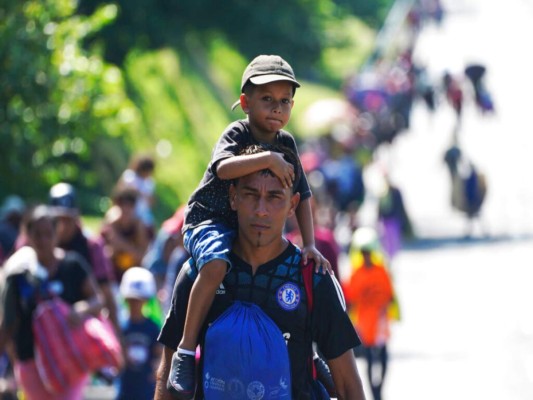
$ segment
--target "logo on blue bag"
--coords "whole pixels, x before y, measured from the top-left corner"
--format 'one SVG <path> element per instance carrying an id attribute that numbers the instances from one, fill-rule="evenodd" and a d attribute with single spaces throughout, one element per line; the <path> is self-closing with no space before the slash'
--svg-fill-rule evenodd
<path id="1" fill-rule="evenodd" d="M 229 394 L 231 398 L 240 399 L 244 398 L 244 394 L 245 390 L 243 382 L 241 380 L 234 378 L 232 378 L 227 384 L 227 391 Z"/>
<path id="2" fill-rule="evenodd" d="M 293 310 L 299 305 L 300 301 L 300 292 L 299 287 L 292 283 L 286 283 L 279 288 L 277 293 L 277 297 L 278 303 L 283 309 L 288 310 Z"/>
<path id="3" fill-rule="evenodd" d="M 260 400 L 264 397 L 265 393 L 265 388 L 263 384 L 261 382 L 257 381 L 253 381 L 248 385 L 247 390 L 247 395 L 250 400 Z"/>
<path id="4" fill-rule="evenodd" d="M 211 374 L 207 373 L 205 374 L 204 385 L 205 389 L 208 390 L 221 391 L 222 393 L 225 389 L 225 381 L 222 379 L 210 376 L 210 375 Z"/>
<path id="5" fill-rule="evenodd" d="M 287 381 L 284 377 L 281 377 L 279 381 L 280 387 L 285 390 L 289 387 Z"/>

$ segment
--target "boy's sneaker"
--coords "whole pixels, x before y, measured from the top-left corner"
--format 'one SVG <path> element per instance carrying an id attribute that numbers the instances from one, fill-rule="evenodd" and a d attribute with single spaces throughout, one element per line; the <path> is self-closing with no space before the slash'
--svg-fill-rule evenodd
<path id="1" fill-rule="evenodd" d="M 183 354 L 176 352 L 173 354 L 169 376 L 167 382 L 167 388 L 177 399 L 184 400 L 189 400 L 193 399 L 195 390 L 195 373 L 196 363 L 195 356 L 191 355 Z"/>

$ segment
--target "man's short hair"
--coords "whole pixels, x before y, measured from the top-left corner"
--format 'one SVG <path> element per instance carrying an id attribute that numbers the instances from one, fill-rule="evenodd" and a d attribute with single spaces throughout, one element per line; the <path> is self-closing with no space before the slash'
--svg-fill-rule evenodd
<path id="1" fill-rule="evenodd" d="M 294 182 L 298 182 L 302 174 L 302 169 L 297 155 L 293 152 L 291 148 L 280 144 L 253 144 L 244 148 L 238 155 L 249 155 L 258 154 L 267 151 L 271 151 L 281 153 L 283 156 L 284 160 L 293 165 L 294 169 Z M 265 169 L 260 172 L 274 176 L 273 172 L 269 169 Z M 296 190 L 296 185 L 293 185 L 293 192 L 297 191 Z M 234 184 L 237 184 L 238 178 L 234 180 Z"/>

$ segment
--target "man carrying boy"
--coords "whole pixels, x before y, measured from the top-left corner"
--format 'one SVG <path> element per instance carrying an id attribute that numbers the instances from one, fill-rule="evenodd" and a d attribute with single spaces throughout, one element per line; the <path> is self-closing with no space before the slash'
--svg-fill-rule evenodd
<path id="1" fill-rule="evenodd" d="M 173 367 L 168 387 L 181 399 L 186 400 L 193 398 L 195 382 L 195 353 L 199 332 L 213 301 L 216 292 L 232 265 L 232 261 L 228 255 L 235 236 L 236 214 L 230 207 L 227 195 L 232 180 L 267 168 L 277 177 L 285 188 L 295 187 L 300 196 L 300 201 L 295 211 L 303 241 L 302 255 L 304 262 L 309 258 L 315 261 L 316 269 L 331 270 L 330 264 L 315 247 L 311 206 L 309 201 L 311 194 L 305 175 L 301 174 L 299 179 L 295 179 L 295 167 L 287 162 L 279 152 L 267 151 L 250 155 L 239 155 L 244 148 L 253 144 L 282 144 L 298 155 L 295 141 L 291 134 L 283 130 L 290 118 L 296 88 L 300 87 L 289 64 L 279 56 L 269 55 L 259 55 L 249 64 L 243 73 L 240 100 L 233 106 L 240 105 L 249 118 L 231 123 L 220 137 L 214 149 L 211 160 L 200 184 L 188 201 L 184 227 L 184 245 L 194 261 L 199 273 L 191 290 L 183 334 L 173 358 Z"/>
<path id="2" fill-rule="evenodd" d="M 311 399 L 313 380 L 310 364 L 312 353 L 312 342 L 316 342 L 318 347 L 326 359 L 331 371 L 339 399 L 364 400 L 364 394 L 353 351 L 360 341 L 344 309 L 344 302 L 339 285 L 333 276 L 314 273 L 313 282 L 313 307 L 310 311 L 301 268 L 302 251 L 282 236 L 286 220 L 295 213 L 300 195 L 292 189 L 284 186 L 270 170 L 256 171 L 236 180 L 231 187 L 229 196 L 231 207 L 237 213 L 238 227 L 235 240 L 228 256 L 233 265 L 223 280 L 223 289 L 219 290 L 206 318 L 200 337 L 204 337 L 208 324 L 212 322 L 236 300 L 255 303 L 269 316 L 280 329 L 286 339 L 291 371 L 292 389 L 291 399 Z M 178 276 L 174 290 L 172 304 L 158 340 L 165 345 L 164 352 L 158 372 L 155 399 L 161 400 L 174 398 L 166 383 L 173 366 L 172 360 L 174 351 L 183 330 L 189 293 L 198 272 L 190 263 L 186 263 Z M 284 294 L 288 288 L 299 295 L 289 303 Z M 194 398 L 201 400 L 203 387 L 200 377 Z M 260 146 L 251 146 L 250 152 L 258 151 L 265 152 Z M 292 153 L 293 164 L 298 166 L 296 158 Z M 285 157 L 291 157 L 291 152 L 287 151 Z M 219 349 L 222 353 L 228 349 Z"/>

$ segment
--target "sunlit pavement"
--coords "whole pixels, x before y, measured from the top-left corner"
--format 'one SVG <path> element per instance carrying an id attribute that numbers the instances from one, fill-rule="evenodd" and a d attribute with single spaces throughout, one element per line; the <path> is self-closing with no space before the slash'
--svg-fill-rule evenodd
<path id="1" fill-rule="evenodd" d="M 487 84 L 494 96 L 497 115 L 483 117 L 468 102 L 459 136 L 462 149 L 487 176 L 488 192 L 481 219 L 470 239 L 465 239 L 466 225 L 463 215 L 451 209 L 449 175 L 443 160 L 444 152 L 450 144 L 454 120 L 453 111 L 443 102 L 435 115 L 429 115 L 421 103 L 414 108 L 411 129 L 400 136 L 390 148 L 380 150 L 380 162 L 389 166 L 392 178 L 403 191 L 407 207 L 420 240 L 407 246 L 393 262 L 392 271 L 402 310 L 402 320 L 393 326 L 390 348 L 390 364 L 383 395 L 384 400 L 492 399 L 533 400 L 533 182 L 533 135 L 532 120 L 533 56 L 524 41 L 533 37 L 533 3 L 521 0 L 445 1 L 450 12 L 442 27 L 428 27 L 423 31 L 415 54 L 428 65 L 433 76 L 440 79 L 444 70 L 459 74 L 467 62 L 483 62 L 488 68 Z M 360 364 L 365 379 L 364 363 Z"/>

